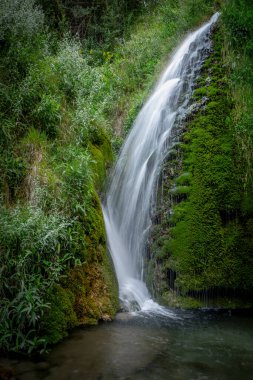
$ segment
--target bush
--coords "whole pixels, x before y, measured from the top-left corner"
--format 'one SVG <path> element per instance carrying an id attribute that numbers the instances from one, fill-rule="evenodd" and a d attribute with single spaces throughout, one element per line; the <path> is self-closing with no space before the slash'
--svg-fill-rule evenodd
<path id="1" fill-rule="evenodd" d="M 0 40 L 11 40 L 23 38 L 30 38 L 40 30 L 43 24 L 44 20 L 44 16 L 43 12 L 40 7 L 37 6 L 35 0 L 4 0 L 1 2 L 0 19 Z"/>
<path id="2" fill-rule="evenodd" d="M 43 131 L 51 138 L 56 137 L 57 133 L 57 127 L 61 119 L 61 113 L 60 104 L 57 98 L 47 95 L 43 94 L 41 99 L 39 103 L 33 113 L 34 117 L 34 121 L 40 128 Z"/>
<path id="3" fill-rule="evenodd" d="M 38 332 L 41 318 L 46 308 L 50 307 L 49 303 L 45 302 L 45 296 L 47 292 L 60 278 L 68 265 L 76 263 L 72 253 L 71 254 L 69 235 L 71 231 L 72 224 L 59 214 L 53 213 L 47 215 L 40 208 L 19 206 L 12 210 L 1 207 L 0 240 L 1 254 L 0 258 L 1 270 L 0 292 L 1 304 L 0 324 L 2 329 L 0 343 L 2 350 L 15 351 L 30 351 L 42 348 L 46 342 L 38 338 Z"/>
<path id="4" fill-rule="evenodd" d="M 253 54 L 252 46 L 253 40 L 253 11 L 252 6 L 248 0 L 232 0 L 224 2 L 223 9 L 222 18 L 226 28 L 226 30 L 229 34 L 229 40 L 233 47 L 240 50 L 244 50 L 245 53 L 251 55 Z"/>

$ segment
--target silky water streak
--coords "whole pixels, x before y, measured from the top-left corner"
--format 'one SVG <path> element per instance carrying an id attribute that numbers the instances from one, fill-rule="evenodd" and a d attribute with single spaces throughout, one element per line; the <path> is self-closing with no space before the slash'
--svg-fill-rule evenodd
<path id="1" fill-rule="evenodd" d="M 195 80 L 199 73 L 200 68 L 210 49 L 211 45 L 210 35 L 212 27 L 219 17 L 217 12 L 210 20 L 196 31 L 188 35 L 176 51 L 158 82 L 153 93 L 141 110 L 123 147 L 111 177 L 111 181 L 103 208 L 109 250 L 113 260 L 119 285 L 119 291 L 122 307 L 128 311 L 141 311 L 166 313 L 166 310 L 153 301 L 144 280 L 144 264 L 147 240 L 151 222 L 151 208 L 155 206 L 156 186 L 161 166 L 172 143 L 171 135 L 173 128 L 177 128 L 177 122 L 180 117 L 187 109 Z"/>

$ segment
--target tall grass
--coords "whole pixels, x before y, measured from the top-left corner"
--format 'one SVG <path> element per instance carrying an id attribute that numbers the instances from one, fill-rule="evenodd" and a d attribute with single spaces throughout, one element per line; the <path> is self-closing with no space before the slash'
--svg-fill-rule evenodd
<path id="1" fill-rule="evenodd" d="M 65 217 L 55 213 L 48 215 L 39 207 L 27 207 L 17 206 L 11 210 L 6 209 L 1 205 L 0 245 L 1 249 L 0 261 L 1 269 L 0 292 L 0 337 L 0 346 L 11 351 L 18 351 L 22 350 L 30 352 L 34 349 L 40 349 L 44 347 L 45 341 L 37 336 L 41 317 L 46 309 L 51 306 L 45 301 L 45 296 L 52 285 L 59 280 L 67 266 L 73 265 L 75 261 L 71 247 L 70 235 L 73 231 L 73 223 L 69 222 Z"/>

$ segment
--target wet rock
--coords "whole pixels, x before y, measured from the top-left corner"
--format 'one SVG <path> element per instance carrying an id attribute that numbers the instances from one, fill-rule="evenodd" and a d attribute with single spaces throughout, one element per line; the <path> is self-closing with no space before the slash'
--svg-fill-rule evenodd
<path id="1" fill-rule="evenodd" d="M 131 319 L 135 317 L 130 313 L 128 312 L 121 312 L 117 314 L 115 318 L 115 320 L 121 321 L 125 322 L 123 321 L 129 321 Z"/>
<path id="2" fill-rule="evenodd" d="M 14 380 L 16 379 L 14 371 L 12 368 L 0 366 L 0 380 Z"/>

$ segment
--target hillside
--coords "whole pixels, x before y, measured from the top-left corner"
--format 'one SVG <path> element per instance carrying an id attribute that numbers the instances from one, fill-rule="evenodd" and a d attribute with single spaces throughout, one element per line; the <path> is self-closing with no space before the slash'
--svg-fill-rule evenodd
<path id="1" fill-rule="evenodd" d="M 26 352 L 43 351 L 64 338 L 74 326 L 96 324 L 100 320 L 111 320 L 119 309 L 117 281 L 111 259 L 108 254 L 101 204 L 110 170 L 137 114 L 172 52 L 185 34 L 206 20 L 220 7 L 223 15 L 213 36 L 213 50 L 205 63 L 195 90 L 192 105 L 207 97 L 206 105 L 188 118 L 176 156 L 175 175 L 166 177 L 168 194 L 161 203 L 161 224 L 156 224 L 152 234 L 151 260 L 147 262 L 149 283 L 156 297 L 165 303 L 177 306 L 192 306 L 198 297 L 207 296 L 211 291 L 229 297 L 230 302 L 239 297 L 239 302 L 250 301 L 252 294 L 252 235 L 253 231 L 252 186 L 252 119 L 253 97 L 252 91 L 253 17 L 252 5 L 246 0 L 238 0 L 218 2 L 200 0 L 118 1 L 83 1 L 13 0 L 1 3 L 0 22 L 0 173 L 0 265 L 1 269 L 0 290 L 0 346 L 2 351 Z M 171 203 L 170 185 L 178 187 L 177 202 Z M 153 286 L 158 275 L 157 288 Z M 189 300 L 180 302 L 182 296 Z M 168 218 L 168 209 L 173 217 Z"/>

